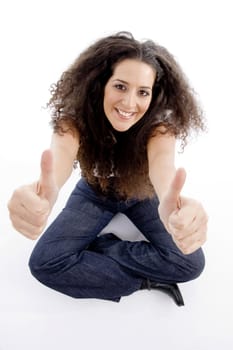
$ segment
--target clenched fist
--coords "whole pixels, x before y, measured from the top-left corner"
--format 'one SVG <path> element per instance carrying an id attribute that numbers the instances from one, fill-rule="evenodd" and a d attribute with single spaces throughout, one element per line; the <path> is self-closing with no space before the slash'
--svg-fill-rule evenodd
<path id="1" fill-rule="evenodd" d="M 23 186 L 15 190 L 8 204 L 9 213 L 12 224 L 15 229 L 30 239 L 37 239 L 42 232 L 47 222 L 48 217 L 57 198 L 59 190 L 55 182 L 54 176 L 52 152 L 49 149 L 43 152 L 41 159 L 41 175 L 39 181 L 31 184 Z"/>
<path id="2" fill-rule="evenodd" d="M 191 254 L 203 245 L 206 240 L 208 217 L 202 205 L 194 199 L 182 197 L 180 194 L 186 179 L 186 174 L 185 169 L 181 168 L 177 170 L 173 180 L 166 194 L 162 199 L 159 206 L 159 215 L 165 227 L 172 236 L 175 243 L 184 254 Z"/>

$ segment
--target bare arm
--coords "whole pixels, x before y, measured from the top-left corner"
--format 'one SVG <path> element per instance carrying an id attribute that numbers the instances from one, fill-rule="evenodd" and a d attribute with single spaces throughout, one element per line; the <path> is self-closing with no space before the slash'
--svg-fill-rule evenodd
<path id="1" fill-rule="evenodd" d="M 73 163 L 76 157 L 79 145 L 79 139 L 77 134 L 67 132 L 62 135 L 56 134 L 52 134 L 51 149 L 43 152 L 41 159 L 41 172 L 39 180 L 31 184 L 23 186 L 15 190 L 9 201 L 8 206 L 11 221 L 15 229 L 30 239 L 36 239 L 43 231 L 54 204 L 55 203 L 60 189 L 69 177 L 72 171 Z"/>
<path id="2" fill-rule="evenodd" d="M 165 135 L 159 134 L 150 139 L 148 143 L 147 151 L 148 155 L 149 171 L 149 176 L 152 184 L 160 201 L 164 195 L 165 195 L 174 176 L 176 171 L 174 163 L 175 155 L 175 137 L 170 135 Z"/>
<path id="3" fill-rule="evenodd" d="M 70 176 L 73 168 L 73 164 L 77 154 L 79 146 L 79 139 L 78 134 L 74 134 L 68 131 L 67 133 L 60 135 L 55 132 L 52 136 L 51 144 L 50 148 L 52 152 L 53 158 L 54 179 L 59 189 L 61 188 Z"/>
<path id="4" fill-rule="evenodd" d="M 208 217 L 201 203 L 193 199 L 184 197 L 181 194 L 182 189 L 186 178 L 186 173 L 184 169 L 175 169 L 174 161 L 175 155 L 175 139 L 173 136 L 165 135 L 157 135 L 149 140 L 148 147 L 149 176 L 157 194 L 160 202 L 158 209 L 160 218 L 168 232 L 170 233 L 175 243 L 184 254 L 189 254 L 200 248 L 206 239 Z"/>

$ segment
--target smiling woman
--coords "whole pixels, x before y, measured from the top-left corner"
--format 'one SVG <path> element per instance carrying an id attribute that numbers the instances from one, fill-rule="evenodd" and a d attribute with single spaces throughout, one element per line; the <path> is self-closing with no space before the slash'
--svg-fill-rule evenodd
<path id="1" fill-rule="evenodd" d="M 82 177 L 71 194 L 66 206 L 36 244 L 29 263 L 32 274 L 45 285 L 70 296 L 78 298 L 98 298 L 115 301 L 140 289 L 147 288 L 160 289 L 172 296 L 177 305 L 183 305 L 182 296 L 176 283 L 188 281 L 199 276 L 204 267 L 204 257 L 201 247 L 206 240 L 207 216 L 202 205 L 194 199 L 183 197 L 181 193 L 185 180 L 185 169 L 176 170 L 174 164 L 175 142 L 178 137 L 185 143 L 190 131 L 204 129 L 201 111 L 181 69 L 168 50 L 150 40 L 142 42 L 136 41 L 130 33 L 121 32 L 98 40 L 80 55 L 52 88 L 52 95 L 48 105 L 52 110 L 53 133 L 51 147 L 42 154 L 40 179 L 34 183 L 17 189 L 9 202 L 10 217 L 15 228 L 29 238 L 36 239 L 43 231 L 60 189 L 71 173 L 74 162 L 79 162 L 82 173 Z M 134 242 L 125 241 L 110 233 L 98 235 L 118 212 L 124 213 L 145 236 L 146 240 Z"/>
<path id="2" fill-rule="evenodd" d="M 60 80 L 52 87 L 52 95 L 49 105 L 52 110 L 52 120 L 55 132 L 63 133 L 64 125 L 79 133 L 80 141 L 77 157 L 84 176 L 95 189 L 106 194 L 113 192 L 122 198 L 132 197 L 145 198 L 154 196 L 154 189 L 148 177 L 147 142 L 151 136 L 162 132 L 181 139 L 184 146 L 190 131 L 203 129 L 204 125 L 200 108 L 181 68 L 167 49 L 149 40 L 141 42 L 134 39 L 130 33 L 123 32 L 100 39 L 81 53 L 71 66 L 63 73 Z M 143 110 L 137 111 L 138 106 L 128 105 L 136 102 L 135 97 L 139 101 L 145 101 L 139 105 Z M 115 97 L 119 95 L 119 100 L 111 102 L 111 108 L 107 101 Z M 133 112 L 139 113 L 126 120 L 130 115 L 124 113 Z M 116 94 L 109 93 L 116 90 L 120 93 Z M 145 96 L 145 92 L 149 92 L 149 96 Z M 120 95 L 124 97 L 120 103 Z M 120 79 L 121 81 L 112 82 L 116 79 Z M 117 174 L 121 176 L 111 176 Z M 134 149 L 132 153 L 132 144 Z"/>
<path id="3" fill-rule="evenodd" d="M 114 129 L 121 132 L 127 130 L 141 119 L 148 109 L 152 98 L 152 91 L 155 80 L 156 72 L 151 66 L 143 62 L 131 59 L 127 59 L 116 65 L 112 76 L 106 84 L 104 92 L 104 111 L 107 118 Z"/>

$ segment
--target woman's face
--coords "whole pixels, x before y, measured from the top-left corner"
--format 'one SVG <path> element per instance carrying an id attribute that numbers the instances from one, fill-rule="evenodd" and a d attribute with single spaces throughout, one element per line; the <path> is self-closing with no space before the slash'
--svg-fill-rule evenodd
<path id="1" fill-rule="evenodd" d="M 104 111 L 107 118 L 115 130 L 122 132 L 126 131 L 142 118 L 149 107 L 152 97 L 152 88 L 155 80 L 156 74 L 153 68 L 149 65 L 143 62 L 133 59 L 125 59 L 116 65 L 113 74 L 108 81 L 105 87 L 104 94 Z"/>

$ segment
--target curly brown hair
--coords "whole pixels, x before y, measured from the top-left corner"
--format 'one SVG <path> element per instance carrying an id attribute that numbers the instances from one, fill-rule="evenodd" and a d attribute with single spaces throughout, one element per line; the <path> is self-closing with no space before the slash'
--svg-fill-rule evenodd
<path id="1" fill-rule="evenodd" d="M 116 195 L 122 198 L 136 197 L 143 198 L 152 195 L 154 191 L 148 177 L 147 147 L 148 139 L 161 131 L 161 126 L 163 126 L 164 133 L 168 133 L 181 140 L 183 149 L 186 144 L 191 131 L 205 130 L 203 114 L 194 92 L 181 68 L 171 53 L 165 48 L 149 40 L 141 41 L 135 40 L 130 32 L 121 32 L 100 39 L 83 51 L 70 67 L 64 72 L 58 82 L 51 87 L 51 97 L 48 104 L 52 113 L 52 124 L 54 131 L 63 134 L 69 130 L 77 131 L 80 137 L 80 145 L 77 157 L 83 175 L 89 183 L 102 193 L 110 195 Z M 153 87 L 151 103 L 144 116 L 126 132 L 118 132 L 114 130 L 105 115 L 103 106 L 104 90 L 106 84 L 113 73 L 115 66 L 125 59 L 135 59 L 149 64 L 156 72 L 156 80 Z"/>

